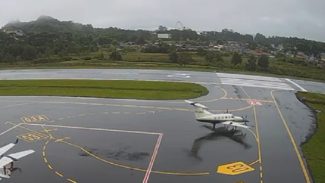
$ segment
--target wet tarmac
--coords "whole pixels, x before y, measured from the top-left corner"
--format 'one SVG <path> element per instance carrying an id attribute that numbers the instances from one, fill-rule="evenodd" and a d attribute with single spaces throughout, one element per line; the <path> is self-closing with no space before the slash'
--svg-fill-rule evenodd
<path id="1" fill-rule="evenodd" d="M 313 114 L 308 108 L 295 98 L 294 90 L 277 90 L 270 88 L 235 86 L 220 83 L 220 79 L 214 73 L 184 72 L 169 71 L 117 70 L 101 70 L 97 73 L 93 70 L 59 70 L 51 71 L 45 76 L 46 70 L 28 70 L 24 71 L 6 71 L 0 74 L 1 79 L 10 79 L 24 77 L 30 78 L 73 78 L 130 79 L 132 74 L 132 79 L 173 80 L 189 81 L 201 83 L 209 89 L 210 94 L 194 100 L 206 105 L 214 112 L 221 112 L 228 111 L 239 116 L 247 116 L 251 130 L 233 129 L 220 126 L 213 130 L 209 124 L 196 122 L 193 110 L 188 104 L 182 101 L 153 101 L 81 98 L 58 97 L 0 97 L 0 111 L 1 119 L 0 124 L 1 146 L 20 138 L 20 143 L 8 153 L 28 149 L 33 149 L 37 152 L 14 164 L 17 168 L 10 179 L 3 179 L 2 182 L 21 182 L 26 183 L 45 182 L 53 183 L 60 182 L 178 182 L 224 182 L 228 183 L 259 182 L 311 182 L 311 178 L 299 147 L 314 130 L 314 121 Z M 219 171 L 222 166 L 226 167 L 226 172 Z M 296 87 L 288 83 L 291 88 L 296 89 Z"/>

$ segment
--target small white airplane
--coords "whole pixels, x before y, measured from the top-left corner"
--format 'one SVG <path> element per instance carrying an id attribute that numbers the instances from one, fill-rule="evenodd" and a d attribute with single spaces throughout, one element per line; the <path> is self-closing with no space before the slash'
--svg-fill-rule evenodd
<path id="1" fill-rule="evenodd" d="M 10 178 L 11 174 L 14 169 L 13 164 L 14 166 L 14 161 L 18 161 L 19 159 L 31 154 L 35 152 L 34 150 L 28 150 L 15 153 L 7 155 L 4 156 L 4 154 L 12 148 L 18 143 L 18 139 L 14 142 L 16 143 L 11 143 L 4 146 L 0 148 L 0 180 L 3 178 Z"/>
<path id="2" fill-rule="evenodd" d="M 229 126 L 233 126 L 236 130 L 237 127 L 246 128 L 251 128 L 245 124 L 250 121 L 242 117 L 236 116 L 227 112 L 228 113 L 214 114 L 208 111 L 208 107 L 205 106 L 199 103 L 187 100 L 184 101 L 195 107 L 195 112 L 196 120 L 200 122 L 210 123 L 213 124 L 213 129 L 215 129 L 215 125 L 217 124 L 221 124 Z"/>

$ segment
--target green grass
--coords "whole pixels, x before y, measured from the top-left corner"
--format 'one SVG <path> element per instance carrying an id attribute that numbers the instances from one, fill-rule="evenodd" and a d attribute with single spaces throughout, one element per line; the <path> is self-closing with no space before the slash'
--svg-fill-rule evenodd
<path id="1" fill-rule="evenodd" d="M 116 80 L 2 80 L 0 83 L 0 95 L 5 96 L 76 96 L 89 97 L 134 99 L 163 100 L 186 99 L 199 97 L 207 94 L 208 90 L 204 87 L 200 85 L 191 83 L 171 82 L 147 81 Z"/>
<path id="2" fill-rule="evenodd" d="M 309 93 L 299 92 L 297 95 L 302 101 L 317 112 L 317 128 L 315 133 L 302 147 L 303 152 L 310 168 L 315 182 L 318 183 L 325 183 L 325 95 L 323 94 Z"/>

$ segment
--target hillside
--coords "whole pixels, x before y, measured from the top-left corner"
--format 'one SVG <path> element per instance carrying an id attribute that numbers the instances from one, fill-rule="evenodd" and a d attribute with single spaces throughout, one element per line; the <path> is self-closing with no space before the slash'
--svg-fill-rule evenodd
<path id="1" fill-rule="evenodd" d="M 6 24 L 2 29 L 5 30 L 21 30 L 25 33 L 43 33 L 41 32 L 56 33 L 60 32 L 63 33 L 92 33 L 94 30 L 92 26 L 93 25 L 84 25 L 70 21 L 60 21 L 54 18 L 47 16 L 40 16 L 37 20 L 29 22 L 19 22 L 19 21 Z"/>
<path id="2" fill-rule="evenodd" d="M 162 62 L 158 65 L 168 65 L 172 67 L 183 67 L 187 65 L 194 65 L 190 67 L 206 68 L 212 70 L 249 71 L 314 78 L 323 80 L 325 78 L 322 73 L 325 66 L 325 43 L 297 38 L 275 37 L 266 37 L 261 34 L 252 35 L 244 34 L 225 29 L 220 32 L 214 31 L 199 32 L 189 29 L 175 29 L 169 30 L 161 26 L 158 31 L 138 30 L 126 30 L 113 27 L 107 28 L 94 28 L 90 25 L 85 25 L 69 21 L 61 21 L 48 16 L 41 16 L 37 20 L 28 22 L 11 22 L 0 29 L 0 64 L 6 65 L 36 65 L 48 64 L 61 65 L 62 63 L 75 66 L 104 65 L 110 61 L 110 65 L 120 65 L 132 68 L 132 63 L 139 62 L 135 65 L 156 65 L 157 62 Z M 264 69 L 258 65 L 258 59 L 264 55 L 270 57 L 270 64 L 266 64 Z M 231 57 L 237 52 L 243 59 L 233 62 Z M 169 39 L 159 39 L 157 34 L 170 34 Z M 117 61 L 121 61 L 124 57 L 126 63 L 111 63 Z"/>

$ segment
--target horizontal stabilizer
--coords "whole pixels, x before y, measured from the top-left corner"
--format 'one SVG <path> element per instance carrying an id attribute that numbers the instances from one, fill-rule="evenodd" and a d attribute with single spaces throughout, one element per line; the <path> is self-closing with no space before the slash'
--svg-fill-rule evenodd
<path id="1" fill-rule="evenodd" d="M 246 125 L 241 124 L 236 122 L 230 121 L 225 121 L 227 122 L 223 122 L 220 124 L 235 126 L 235 127 L 239 127 L 249 129 L 250 127 Z"/>
<path id="2" fill-rule="evenodd" d="M 203 109 L 207 109 L 209 108 L 199 103 L 188 100 L 185 100 L 185 102 L 189 103 L 189 104 L 194 106 L 195 107 L 202 108 Z"/>
<path id="3" fill-rule="evenodd" d="M 7 155 L 7 157 L 11 158 L 16 161 L 21 158 L 31 154 L 35 152 L 34 150 L 25 150 L 27 151 L 23 151 Z"/>

